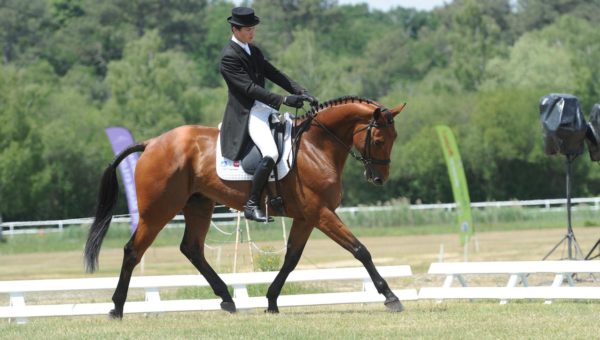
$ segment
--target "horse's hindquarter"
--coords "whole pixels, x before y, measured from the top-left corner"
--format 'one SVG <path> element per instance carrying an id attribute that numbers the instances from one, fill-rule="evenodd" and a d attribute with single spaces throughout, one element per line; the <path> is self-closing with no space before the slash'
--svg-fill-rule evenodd
<path id="1" fill-rule="evenodd" d="M 181 209 L 193 192 L 195 167 L 199 164 L 204 164 L 205 159 L 212 159 L 214 164 L 214 149 L 204 147 L 200 150 L 200 146 L 214 144 L 218 130 L 214 128 L 188 125 L 176 128 L 148 141 L 146 148 L 138 160 L 135 177 L 138 200 L 138 205 L 141 215 L 144 211 L 154 209 L 157 205 L 165 204 L 173 209 Z"/>
<path id="2" fill-rule="evenodd" d="M 200 126 L 196 126 L 192 131 L 192 137 L 189 143 L 190 147 L 189 151 L 191 164 L 190 169 L 191 184 L 190 193 L 198 193 L 214 201 L 238 210 L 242 210 L 249 191 L 250 182 L 232 181 L 225 181 L 218 177 L 216 170 L 216 154 L 219 132 L 218 128 L 208 128 Z"/>

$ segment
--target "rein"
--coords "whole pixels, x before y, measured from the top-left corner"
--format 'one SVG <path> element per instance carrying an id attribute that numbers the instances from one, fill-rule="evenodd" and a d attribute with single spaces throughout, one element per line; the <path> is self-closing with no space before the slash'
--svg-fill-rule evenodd
<path id="1" fill-rule="evenodd" d="M 313 123 L 324 131 L 346 150 L 352 157 L 363 164 L 367 174 L 374 173 L 372 165 L 390 165 L 391 159 L 376 159 L 371 156 L 371 150 L 372 128 L 382 128 L 393 124 L 393 116 L 390 110 L 377 105 L 376 111 L 373 112 L 373 116 L 377 110 L 385 117 L 386 123 L 382 124 L 378 124 L 374 116 L 371 118 L 366 126 L 354 132 L 353 136 L 360 132 L 367 130 L 366 134 L 364 147 L 365 153 L 364 155 L 351 149 L 354 147 L 345 143 L 334 133 L 328 128 L 316 119 L 317 113 L 317 109 L 327 106 L 331 103 L 341 103 L 350 100 L 366 101 L 371 104 L 375 104 L 369 100 L 353 97 L 344 97 L 330 101 L 324 104 L 313 106 L 313 110 L 306 112 L 300 119 L 298 116 L 298 109 L 296 109 L 296 114 L 294 126 L 295 134 L 292 145 L 293 160 L 294 164 L 299 150 L 300 139 L 304 132 L 308 130 Z M 296 121 L 306 118 L 301 124 L 296 125 Z"/>
<path id="2" fill-rule="evenodd" d="M 314 122 L 337 142 L 346 149 L 351 156 L 358 161 L 362 162 L 365 167 L 370 170 L 370 165 L 389 165 L 392 161 L 389 159 L 376 159 L 371 156 L 371 150 L 372 128 L 381 128 L 387 126 L 387 124 L 382 126 L 376 122 L 374 118 L 371 118 L 366 126 L 354 132 L 353 136 L 360 132 L 366 130 L 365 145 L 364 144 L 365 154 L 364 156 L 359 152 L 353 152 L 351 144 L 350 146 L 346 144 L 328 128 L 325 126 L 315 118 L 312 118 Z M 386 108 L 383 113 L 389 114 L 389 112 Z M 390 123 L 392 119 L 388 118 L 388 122 Z"/>

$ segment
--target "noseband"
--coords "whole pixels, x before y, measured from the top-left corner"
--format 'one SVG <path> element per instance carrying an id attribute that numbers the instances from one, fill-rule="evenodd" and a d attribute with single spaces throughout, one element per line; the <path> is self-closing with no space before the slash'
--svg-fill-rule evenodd
<path id="1" fill-rule="evenodd" d="M 393 124 L 393 116 L 389 109 L 385 109 L 377 108 L 381 113 L 385 115 L 386 120 L 386 124 L 378 124 L 374 116 L 371 118 L 366 126 L 354 132 L 353 136 L 365 130 L 366 130 L 365 144 L 364 145 L 365 154 L 363 156 L 359 151 L 358 153 L 353 151 L 351 146 L 346 144 L 330 130 L 316 119 L 316 117 L 312 120 L 321 128 L 335 140 L 344 147 L 353 158 L 363 163 L 363 165 L 367 171 L 372 173 L 371 165 L 389 165 L 392 161 L 389 159 L 376 159 L 371 156 L 371 150 L 372 128 L 383 128 Z"/>

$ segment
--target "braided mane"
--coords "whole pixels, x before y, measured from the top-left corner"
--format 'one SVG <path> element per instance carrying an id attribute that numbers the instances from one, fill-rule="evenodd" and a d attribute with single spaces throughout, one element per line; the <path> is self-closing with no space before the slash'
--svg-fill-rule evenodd
<path id="1" fill-rule="evenodd" d="M 345 104 L 349 102 L 354 103 L 355 101 L 361 103 L 365 102 L 365 103 L 373 105 L 379 107 L 382 105 L 370 99 L 362 97 L 356 96 L 343 96 L 338 98 L 337 98 L 321 103 L 316 107 L 311 108 L 307 113 L 310 117 L 323 109 L 342 104 Z"/>
<path id="2" fill-rule="evenodd" d="M 324 109 L 338 105 L 357 102 L 360 103 L 366 103 L 382 109 L 382 105 L 370 99 L 357 96 L 342 96 L 319 104 L 318 106 L 313 107 L 302 116 L 296 116 L 295 119 L 301 121 L 301 123 L 294 126 L 293 133 L 292 149 L 294 154 L 294 162 L 299 148 L 301 136 L 309 129 L 312 124 L 312 122 L 318 113 Z"/>
<path id="3" fill-rule="evenodd" d="M 326 101 L 321 103 L 317 106 L 313 107 L 303 115 L 297 116 L 294 119 L 297 121 L 301 121 L 300 125 L 295 126 L 293 135 L 296 140 L 295 143 L 299 143 L 299 139 L 302 134 L 309 128 L 313 120 L 318 113 L 324 109 L 338 105 L 357 102 L 360 103 L 365 103 L 376 106 L 381 108 L 382 105 L 370 99 L 362 97 L 356 96 L 344 96 Z"/>

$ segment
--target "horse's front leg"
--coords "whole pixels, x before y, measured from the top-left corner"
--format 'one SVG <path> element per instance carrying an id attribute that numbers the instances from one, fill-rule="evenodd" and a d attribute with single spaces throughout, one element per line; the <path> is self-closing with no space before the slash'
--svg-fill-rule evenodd
<path id="1" fill-rule="evenodd" d="M 288 276 L 294 269 L 299 261 L 307 241 L 311 233 L 313 226 L 302 220 L 294 219 L 290 232 L 287 245 L 287 249 L 283 265 L 278 274 L 270 286 L 267 293 L 268 305 L 267 313 L 278 313 L 277 299 Z"/>
<path id="2" fill-rule="evenodd" d="M 404 309 L 403 305 L 389 287 L 387 283 L 378 272 L 372 260 L 371 254 L 363 244 L 359 242 L 349 229 L 334 212 L 325 208 L 321 210 L 319 224 L 317 228 L 322 231 L 333 240 L 351 253 L 358 260 L 363 264 L 370 276 L 378 292 L 383 295 L 386 299 L 384 303 L 387 308 L 393 311 L 400 312 Z"/>

